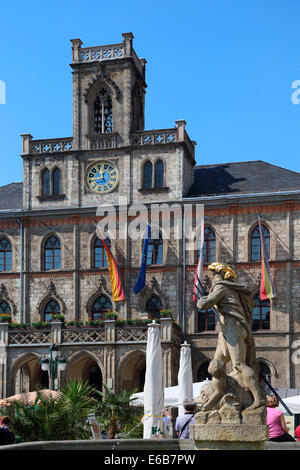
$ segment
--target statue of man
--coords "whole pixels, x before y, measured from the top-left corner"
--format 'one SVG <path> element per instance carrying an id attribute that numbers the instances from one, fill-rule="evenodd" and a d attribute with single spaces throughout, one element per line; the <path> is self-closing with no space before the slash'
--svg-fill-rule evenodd
<path id="1" fill-rule="evenodd" d="M 214 359 L 219 359 L 225 364 L 231 360 L 232 370 L 230 376 L 236 380 L 243 389 L 250 391 L 253 396 L 253 404 L 246 409 L 255 409 L 266 404 L 262 395 L 259 383 L 259 370 L 256 358 L 256 352 L 252 332 L 252 318 L 253 300 L 250 291 L 243 286 L 235 282 L 236 274 L 232 268 L 227 265 L 216 262 L 209 265 L 208 269 L 212 271 L 213 275 L 213 286 L 211 292 L 198 300 L 197 305 L 198 309 L 208 309 L 215 306 L 220 316 L 220 329 L 217 346 Z"/>

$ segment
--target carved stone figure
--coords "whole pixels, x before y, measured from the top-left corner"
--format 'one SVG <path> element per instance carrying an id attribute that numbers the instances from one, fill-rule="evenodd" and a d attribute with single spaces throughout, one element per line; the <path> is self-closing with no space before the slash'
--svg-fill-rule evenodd
<path id="1" fill-rule="evenodd" d="M 214 306 L 220 315 L 218 342 L 214 358 L 211 362 L 208 370 L 212 377 L 212 389 L 208 399 L 203 405 L 202 410 L 214 410 L 219 409 L 222 403 L 230 401 L 232 406 L 248 411 L 257 409 L 265 405 L 265 398 L 259 383 L 259 370 L 256 358 L 256 352 L 251 328 L 253 303 L 250 291 L 245 287 L 235 282 L 236 274 L 227 264 L 216 263 L 209 264 L 208 268 L 213 274 L 213 285 L 210 293 L 200 298 L 196 305 L 200 309 L 208 309 Z M 227 376 L 225 370 L 225 365 L 231 360 L 232 372 Z M 248 400 L 250 395 L 244 392 L 250 392 L 252 400 Z"/>

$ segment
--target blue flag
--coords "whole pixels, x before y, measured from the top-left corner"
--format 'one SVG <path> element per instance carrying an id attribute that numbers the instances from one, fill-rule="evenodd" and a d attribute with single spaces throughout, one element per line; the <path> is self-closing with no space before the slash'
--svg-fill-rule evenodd
<path id="1" fill-rule="evenodd" d="M 143 245 L 141 264 L 137 281 L 133 291 L 136 294 L 141 290 L 145 287 L 146 272 L 147 258 L 149 237 L 150 239 L 151 228 L 149 224 L 148 223 L 146 230 Z"/>

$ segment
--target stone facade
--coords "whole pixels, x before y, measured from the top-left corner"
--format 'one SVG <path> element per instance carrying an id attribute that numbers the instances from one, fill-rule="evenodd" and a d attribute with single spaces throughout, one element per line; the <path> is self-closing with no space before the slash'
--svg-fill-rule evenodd
<path id="1" fill-rule="evenodd" d="M 133 293 L 142 254 L 142 240 L 117 239 L 112 243 L 111 250 L 118 264 L 124 285 L 126 301 L 113 302 L 108 268 L 95 268 L 93 262 L 93 243 L 95 239 L 95 225 L 99 219 L 96 209 L 101 205 L 114 205 L 120 224 L 121 212 L 118 204 L 145 204 L 148 209 L 152 203 L 177 203 L 181 209 L 186 204 L 204 204 L 206 223 L 216 234 L 216 259 L 233 264 L 241 281 L 249 284 L 254 296 L 259 291 L 260 263 L 251 261 L 250 253 L 251 233 L 257 222 L 258 210 L 270 232 L 270 265 L 278 296 L 271 300 L 270 329 L 254 333 L 259 360 L 269 367 L 273 386 L 300 388 L 297 366 L 291 361 L 294 341 L 300 339 L 299 285 L 300 275 L 299 257 L 300 195 L 297 191 L 267 192 L 263 194 L 186 197 L 194 182 L 195 144 L 185 132 L 185 121 L 178 119 L 172 129 L 144 130 L 145 82 L 145 60 L 138 58 L 132 46 L 133 34 L 125 33 L 121 44 L 83 49 L 80 39 L 72 40 L 73 104 L 73 137 L 35 141 L 30 134 L 23 135 L 23 207 L 18 210 L 0 211 L 0 233 L 12 244 L 12 270 L 0 272 L 1 299 L 10 304 L 13 323 L 32 323 L 42 321 L 46 304 L 51 298 L 57 301 L 66 322 L 88 322 L 93 302 L 100 294 L 107 295 L 120 320 L 138 320 L 146 309 L 147 302 L 154 293 L 160 298 L 163 308 L 172 309 L 173 319 L 166 328 L 163 319 L 161 328 L 166 386 L 177 385 L 179 346 L 183 338 L 175 322 L 183 327 L 184 338 L 191 344 L 194 378 L 197 382 L 199 368 L 212 358 L 216 345 L 217 331 L 198 331 L 198 315 L 192 300 L 192 290 L 198 254 L 193 250 L 184 252 L 183 240 L 172 237 L 163 241 L 163 263 L 147 267 L 146 286 L 137 296 Z M 44 384 L 38 360 L 55 341 L 69 361 L 65 372 L 58 377 L 61 382 L 70 377 L 89 379 L 93 369 L 98 366 L 98 380 L 116 390 L 135 387 L 141 390 L 145 369 L 146 327 L 109 325 L 101 327 L 49 327 L 40 330 L 8 327 L 0 324 L 3 333 L 1 337 L 2 372 L 0 394 L 4 396 Z M 109 161 L 117 166 L 119 173 L 118 185 L 113 192 L 97 194 L 88 188 L 85 177 L 87 166 L 96 161 Z M 111 133 L 93 134 L 93 104 L 97 93 L 103 86 L 112 96 L 113 129 Z M 154 165 L 159 159 L 164 163 L 164 184 L 157 188 L 143 188 L 143 166 L 147 160 Z M 59 238 L 61 245 L 61 261 L 59 269 L 45 270 L 44 261 L 45 242 L 52 234 Z M 43 194 L 42 173 L 45 168 L 51 173 L 56 167 L 61 171 L 61 191 L 57 194 Z M 128 222 L 135 217 L 128 215 Z M 204 277 L 208 273 L 204 265 Z"/>

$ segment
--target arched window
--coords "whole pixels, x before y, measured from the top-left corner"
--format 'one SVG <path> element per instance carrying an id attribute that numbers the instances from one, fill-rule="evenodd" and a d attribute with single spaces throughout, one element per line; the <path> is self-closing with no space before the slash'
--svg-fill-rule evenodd
<path id="1" fill-rule="evenodd" d="M 44 270 L 60 269 L 61 265 L 61 245 L 59 240 L 56 236 L 52 236 L 47 239 L 47 240 L 45 244 L 44 251 Z"/>
<path id="2" fill-rule="evenodd" d="M 11 309 L 9 304 L 5 301 L 0 301 L 0 314 L 5 314 L 10 315 L 11 313 Z"/>
<path id="3" fill-rule="evenodd" d="M 151 239 L 151 233 L 150 235 L 148 243 L 147 261 L 147 265 L 158 265 L 163 264 L 163 241 L 161 233 L 159 231 L 159 238 L 155 239 Z"/>
<path id="4" fill-rule="evenodd" d="M 104 295 L 99 296 L 94 302 L 92 306 L 91 312 L 91 316 L 93 320 L 97 320 L 104 319 L 104 314 L 113 309 L 112 303 L 108 297 Z"/>
<path id="5" fill-rule="evenodd" d="M 44 169 L 42 173 L 42 195 L 46 196 L 49 195 L 50 195 L 51 191 L 50 176 L 50 172 L 48 169 Z"/>
<path id="6" fill-rule="evenodd" d="M 144 166 L 143 169 L 143 187 L 144 189 L 148 189 L 152 188 L 153 182 L 153 166 L 151 162 L 149 161 L 147 161 Z"/>
<path id="7" fill-rule="evenodd" d="M 205 362 L 198 368 L 197 377 L 197 382 L 202 382 L 206 380 L 207 379 L 211 380 L 211 376 L 208 372 L 209 362 Z"/>
<path id="8" fill-rule="evenodd" d="M 263 300 L 260 299 L 260 294 L 257 294 L 254 298 L 254 307 L 252 313 L 252 329 L 253 331 L 262 330 L 269 330 L 270 328 L 270 301 L 269 299 Z"/>
<path id="9" fill-rule="evenodd" d="M 108 266 L 106 254 L 105 249 L 101 240 L 97 237 L 94 241 L 94 268 L 103 268 Z M 109 238 L 106 238 L 105 242 L 110 249 L 111 245 Z"/>
<path id="10" fill-rule="evenodd" d="M 113 126 L 112 103 L 111 97 L 107 90 L 103 89 L 97 94 L 94 104 L 94 133 L 96 134 L 111 133 Z"/>
<path id="11" fill-rule="evenodd" d="M 271 385 L 271 372 L 269 366 L 263 362 L 259 361 L 258 364 L 260 372 L 268 381 Z M 266 389 L 267 385 L 263 384 L 265 389 Z"/>
<path id="12" fill-rule="evenodd" d="M 156 188 L 163 187 L 164 185 L 164 164 L 162 160 L 158 160 L 155 164 L 155 180 L 154 185 Z"/>
<path id="13" fill-rule="evenodd" d="M 216 258 L 216 238 L 214 230 L 209 227 L 206 226 L 204 230 L 204 240 L 202 256 L 203 256 L 203 263 L 210 263 L 215 262 Z M 199 250 L 198 249 L 197 254 L 198 259 L 200 254 Z"/>
<path id="14" fill-rule="evenodd" d="M 251 261 L 259 261 L 261 258 L 261 250 L 260 235 L 259 226 L 256 226 L 253 230 L 251 234 Z M 269 230 L 266 226 L 262 225 L 263 234 L 264 236 L 266 249 L 268 257 L 269 257 L 270 253 L 270 234 Z"/>
<path id="15" fill-rule="evenodd" d="M 11 244 L 8 239 L 4 238 L 3 237 L 0 241 L 0 270 L 1 272 L 10 271 L 12 270 L 12 248 Z"/>
<path id="16" fill-rule="evenodd" d="M 212 309 L 207 309 L 209 310 L 198 310 L 198 332 L 209 331 L 214 331 L 216 323 L 215 314 L 214 314 Z"/>
<path id="17" fill-rule="evenodd" d="M 162 304 L 161 300 L 158 296 L 154 295 L 147 301 L 146 306 L 146 311 L 152 319 L 159 318 L 160 318 L 160 311 L 162 308 Z"/>
<path id="18" fill-rule="evenodd" d="M 52 314 L 60 314 L 60 306 L 58 302 L 54 299 L 51 299 L 46 305 L 44 311 L 44 316 L 43 320 L 46 322 L 51 321 L 52 317 Z"/>
<path id="19" fill-rule="evenodd" d="M 57 195 L 61 194 L 61 171 L 57 168 L 55 168 L 52 174 L 52 191 L 53 195 Z"/>

